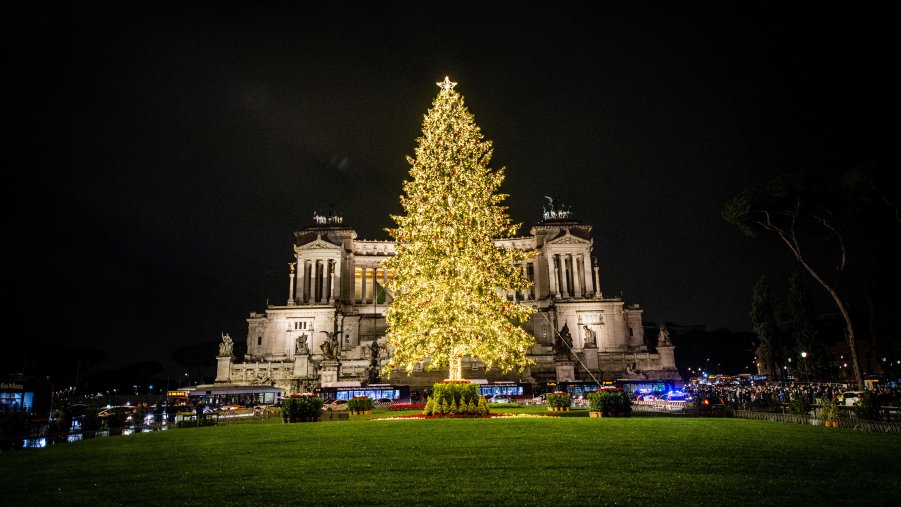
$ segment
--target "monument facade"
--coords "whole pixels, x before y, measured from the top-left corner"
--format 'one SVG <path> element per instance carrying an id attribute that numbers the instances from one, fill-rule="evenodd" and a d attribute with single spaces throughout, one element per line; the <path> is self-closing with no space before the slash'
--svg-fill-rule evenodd
<path id="1" fill-rule="evenodd" d="M 327 217 L 314 212 L 313 223 L 294 232 L 294 259 L 289 265 L 288 296 L 282 305 L 269 305 L 264 312 L 249 313 L 246 353 L 240 361 L 232 357 L 230 337 L 219 353 L 216 382 L 251 384 L 263 381 L 282 387 L 286 393 L 310 391 L 317 386 L 341 382 L 370 382 L 379 377 L 379 371 L 390 359 L 390 351 L 385 348 L 386 327 L 384 313 L 393 296 L 384 287 L 393 274 L 382 265 L 395 251 L 394 242 L 358 240 L 356 232 L 343 224 L 343 217 L 331 212 Z M 497 245 L 529 251 L 533 257 L 519 265 L 523 275 L 534 284 L 528 291 L 505 293 L 507 299 L 538 310 L 524 327 L 536 338 L 529 356 L 535 363 L 524 371 L 505 373 L 489 370 L 476 359 L 464 358 L 464 378 L 531 382 L 537 384 L 567 380 L 592 380 L 624 378 L 679 379 L 673 357 L 673 348 L 667 339 L 651 348 L 646 346 L 641 306 L 602 294 L 599 262 L 593 255 L 592 226 L 576 219 L 568 207 L 549 197 L 540 221 L 530 229 L 530 235 L 497 240 Z M 380 381 L 424 387 L 444 378 L 446 370 L 429 371 L 427 358 L 412 375 L 396 371 Z"/>

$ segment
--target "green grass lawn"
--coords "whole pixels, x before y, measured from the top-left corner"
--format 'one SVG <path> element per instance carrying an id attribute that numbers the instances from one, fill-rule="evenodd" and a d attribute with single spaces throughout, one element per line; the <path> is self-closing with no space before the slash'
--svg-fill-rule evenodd
<path id="1" fill-rule="evenodd" d="M 356 416 L 344 422 L 283 424 L 280 420 L 119 436 L 0 454 L 0 497 L 4 506 L 40 505 L 408 505 L 673 505 L 897 505 L 901 504 L 901 437 L 811 426 L 736 419 L 539 417 L 506 419 L 466 419 L 379 421 Z M 394 415 L 381 409 L 373 417 Z"/>

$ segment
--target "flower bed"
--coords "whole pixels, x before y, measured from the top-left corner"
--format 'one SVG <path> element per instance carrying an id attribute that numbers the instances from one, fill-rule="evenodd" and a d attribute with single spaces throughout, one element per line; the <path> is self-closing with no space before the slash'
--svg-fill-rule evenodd
<path id="1" fill-rule="evenodd" d="M 372 419 L 375 420 L 397 420 L 420 419 L 438 419 L 457 418 L 466 419 L 489 418 L 502 418 L 517 417 L 516 414 L 502 414 L 491 413 L 486 416 L 469 414 L 456 414 L 434 415 L 425 415 L 421 413 L 416 414 L 393 416 L 386 418 Z"/>
<path id="2" fill-rule="evenodd" d="M 410 403 L 408 404 L 394 404 L 389 406 L 388 409 L 389 411 L 406 410 L 413 409 L 420 410 L 426 407 L 426 403 Z"/>

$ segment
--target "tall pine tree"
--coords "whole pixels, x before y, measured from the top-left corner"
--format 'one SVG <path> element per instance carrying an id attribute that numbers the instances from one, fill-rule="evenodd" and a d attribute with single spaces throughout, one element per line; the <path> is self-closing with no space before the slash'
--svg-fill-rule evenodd
<path id="1" fill-rule="evenodd" d="M 500 204 L 507 196 L 497 192 L 504 178 L 503 170 L 489 169 L 493 143 L 486 140 L 453 83 L 446 77 L 439 85 L 440 91 L 426 115 L 414 157 L 408 157 L 411 179 L 404 182 L 401 203 L 406 214 L 392 217 L 398 227 L 387 230 L 396 242 L 396 255 L 386 263 L 393 276 L 388 287 L 395 297 L 386 312 L 392 366 L 411 372 L 419 361 L 430 358 L 429 368 L 449 367 L 449 380 L 462 379 L 462 357 L 469 356 L 480 359 L 488 368 L 497 367 L 504 371 L 530 364 L 527 355 L 535 340 L 519 325 L 531 316 L 533 309 L 507 300 L 506 291 L 522 291 L 530 285 L 515 264 L 530 257 L 528 253 L 495 245 L 495 239 L 513 236 L 520 224 L 512 224 L 505 207 Z"/>
<path id="2" fill-rule="evenodd" d="M 752 328 L 757 337 L 756 349 L 758 369 L 758 374 L 767 374 L 771 380 L 782 375 L 779 364 L 780 363 L 782 342 L 780 334 L 779 321 L 779 304 L 774 298 L 770 289 L 769 284 L 765 276 L 761 276 L 753 288 L 752 303 L 750 314 Z"/>

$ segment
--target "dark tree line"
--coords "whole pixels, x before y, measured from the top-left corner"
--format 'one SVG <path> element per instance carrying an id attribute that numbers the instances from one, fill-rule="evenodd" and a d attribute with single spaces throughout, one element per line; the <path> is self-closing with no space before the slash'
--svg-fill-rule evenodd
<path id="1" fill-rule="evenodd" d="M 884 353 L 894 355 L 897 334 L 886 325 L 885 315 L 900 302 L 898 296 L 901 221 L 898 186 L 891 181 L 897 164 L 879 164 L 851 169 L 837 177 L 800 173 L 785 174 L 774 179 L 764 187 L 742 191 L 724 204 L 722 215 L 749 237 L 769 236 L 778 240 L 798 263 L 800 267 L 827 295 L 844 323 L 844 338 L 850 350 L 852 366 L 859 388 L 863 389 L 863 377 L 857 342 L 864 327 L 869 340 Z M 759 342 L 766 343 L 771 332 L 765 314 L 765 304 L 761 303 L 753 310 Z M 773 365 L 779 360 L 780 348 L 774 346 L 765 361 Z M 861 319 L 870 325 L 861 326 Z"/>

